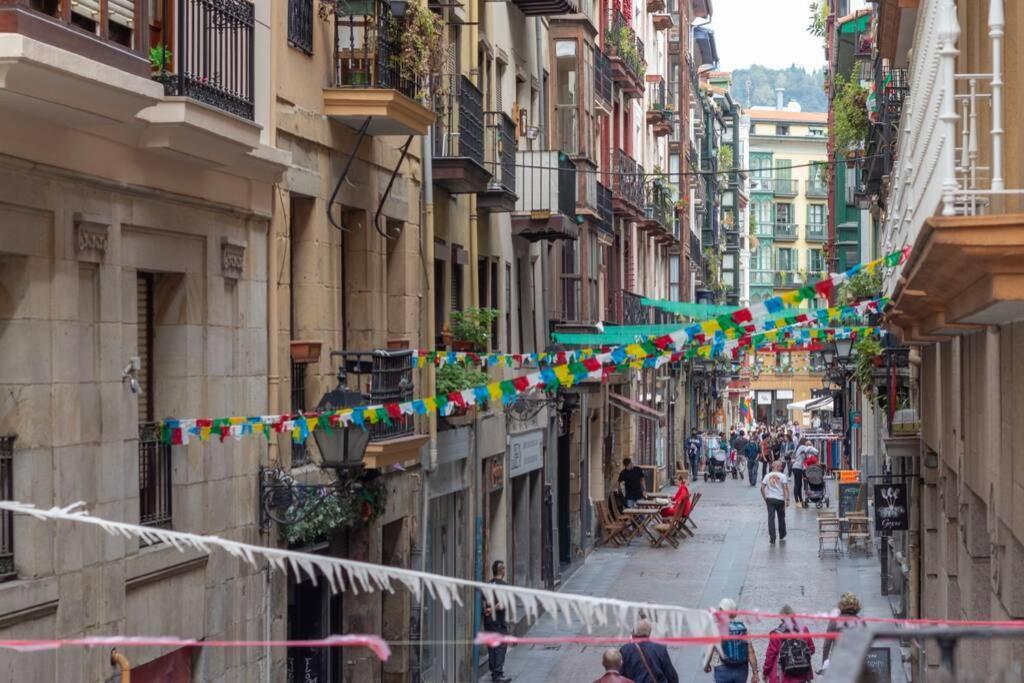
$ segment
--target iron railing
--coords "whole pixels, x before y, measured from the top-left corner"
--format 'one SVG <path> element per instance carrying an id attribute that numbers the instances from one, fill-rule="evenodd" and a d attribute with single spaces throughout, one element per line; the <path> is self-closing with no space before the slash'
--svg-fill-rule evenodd
<path id="1" fill-rule="evenodd" d="M 613 221 L 612 190 L 601 183 L 597 183 L 598 208 L 600 217 L 598 228 L 608 234 L 613 234 Z"/>
<path id="2" fill-rule="evenodd" d="M 16 577 L 16 571 L 14 561 L 14 545 L 13 512 L 3 510 L 0 514 L 0 581 L 8 580 Z M 0 500 L 14 500 L 13 483 L 13 447 L 16 436 L 12 435 L 0 436 Z"/>
<path id="3" fill-rule="evenodd" d="M 703 258 L 700 238 L 692 231 L 689 236 L 689 250 L 690 258 L 695 270 L 699 272 L 702 270 Z"/>
<path id="4" fill-rule="evenodd" d="M 393 18 L 388 0 L 368 0 L 362 3 L 338 2 L 335 20 L 335 53 L 334 88 L 378 88 L 395 90 L 412 99 L 422 100 L 427 84 L 405 74 L 395 61 L 400 52 L 399 36 L 405 20 Z"/>
<path id="5" fill-rule="evenodd" d="M 792 271 L 775 271 L 774 283 L 776 287 L 793 287 L 803 283 L 799 273 Z"/>
<path id="6" fill-rule="evenodd" d="M 625 290 L 621 290 L 620 294 L 622 302 L 621 310 L 622 314 L 622 325 L 638 325 L 649 324 L 650 320 L 650 307 L 646 306 L 642 303 L 642 296 Z"/>
<path id="7" fill-rule="evenodd" d="M 795 196 L 798 192 L 798 180 L 791 178 L 775 178 L 773 181 L 774 193 L 780 195 Z"/>
<path id="8" fill-rule="evenodd" d="M 755 175 L 750 178 L 750 190 L 756 192 L 773 192 L 774 188 L 775 179 L 768 177 Z"/>
<path id="9" fill-rule="evenodd" d="M 807 223 L 805 234 L 805 239 L 809 241 L 824 241 L 827 236 L 827 227 L 825 224 Z"/>
<path id="10" fill-rule="evenodd" d="M 293 361 L 291 363 L 291 410 L 293 414 L 300 413 L 306 410 L 306 363 Z M 306 441 L 298 442 L 292 441 L 291 448 L 291 467 L 298 467 L 308 464 L 310 460 L 309 450 Z"/>
<path id="11" fill-rule="evenodd" d="M 139 505 L 141 525 L 162 528 L 172 528 L 172 471 L 171 446 L 159 439 L 160 424 L 153 422 L 145 422 L 138 425 L 139 443 L 138 447 L 139 475 Z"/>
<path id="12" fill-rule="evenodd" d="M 604 102 L 610 104 L 612 101 L 612 75 L 611 62 L 603 51 L 599 48 L 595 47 L 594 51 L 595 87 L 596 96 Z"/>
<path id="13" fill-rule="evenodd" d="M 330 355 L 332 359 L 338 358 L 345 370 L 347 386 L 353 391 L 360 391 L 367 403 L 376 404 L 391 402 L 409 401 L 413 398 L 414 382 L 411 350 L 378 350 L 369 351 L 332 351 Z M 387 440 L 412 434 L 416 430 L 412 414 L 391 418 L 390 424 L 383 421 L 367 425 L 371 442 Z"/>
<path id="14" fill-rule="evenodd" d="M 509 116 L 502 112 L 484 112 L 485 119 L 486 137 L 485 136 L 487 167 L 492 175 L 491 184 L 508 192 L 514 194 L 516 189 L 516 124 Z"/>
<path id="15" fill-rule="evenodd" d="M 484 165 L 484 138 L 483 99 L 481 91 L 465 75 L 445 75 L 440 77 L 446 83 L 437 91 L 446 93 L 435 102 L 435 111 L 439 113 L 434 126 L 434 157 L 465 157 Z"/>
<path id="16" fill-rule="evenodd" d="M 645 212 L 645 218 L 655 221 L 666 229 L 670 227 L 669 221 L 672 210 L 671 190 L 660 181 L 655 181 L 650 184 L 646 193 Z"/>
<path id="17" fill-rule="evenodd" d="M 313 51 L 313 0 L 288 0 L 288 43 L 305 54 L 311 55 Z"/>
<path id="18" fill-rule="evenodd" d="M 664 112 L 666 108 L 666 89 L 664 80 L 647 83 L 647 92 L 649 100 L 648 110 Z"/>
<path id="19" fill-rule="evenodd" d="M 622 199 L 638 208 L 644 207 L 644 169 L 630 156 L 621 150 L 616 150 L 615 157 L 615 174 L 613 180 L 613 189 Z"/>
<path id="20" fill-rule="evenodd" d="M 627 70 L 636 78 L 642 78 L 646 70 L 643 42 L 637 37 L 635 31 L 629 24 L 621 11 L 615 10 L 612 20 L 612 25 L 609 32 L 610 40 L 606 40 L 606 48 L 611 48 L 615 50 L 614 56 L 621 59 Z"/>
<path id="21" fill-rule="evenodd" d="M 828 184 L 819 180 L 808 180 L 806 183 L 806 195 L 809 197 L 814 197 L 823 198 L 828 196 L 829 190 Z"/>
<path id="22" fill-rule="evenodd" d="M 797 236 L 796 224 L 788 222 L 783 222 L 777 221 L 774 225 L 774 237 L 777 239 L 784 239 L 795 240 Z"/>
<path id="23" fill-rule="evenodd" d="M 517 191 L 516 212 L 525 213 L 548 212 L 552 214 L 557 213 L 570 217 L 576 216 L 576 195 L 577 189 L 576 168 L 566 154 L 553 150 L 516 150 L 516 183 Z"/>
<path id="24" fill-rule="evenodd" d="M 769 286 L 773 286 L 775 280 L 774 275 L 775 275 L 774 271 L 768 270 L 763 270 L 753 269 L 750 271 L 751 275 L 751 285 Z"/>
<path id="25" fill-rule="evenodd" d="M 153 77 L 163 83 L 168 96 L 186 96 L 248 120 L 254 120 L 254 5 L 247 0 L 176 0 L 176 39 L 170 55 L 174 70 L 168 71 L 172 64 L 166 64 L 164 69 Z M 172 9 L 165 5 L 165 16 L 172 16 Z"/>

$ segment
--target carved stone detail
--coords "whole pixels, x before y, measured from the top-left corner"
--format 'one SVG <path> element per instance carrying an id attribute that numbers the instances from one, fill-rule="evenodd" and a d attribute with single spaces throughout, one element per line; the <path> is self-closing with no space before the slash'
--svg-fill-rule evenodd
<path id="1" fill-rule="evenodd" d="M 109 234 L 109 222 L 105 218 L 75 212 L 74 217 L 76 244 L 76 252 L 80 255 L 88 255 L 102 259 L 105 255 L 107 248 Z"/>
<path id="2" fill-rule="evenodd" d="M 222 273 L 225 278 L 234 279 L 239 279 L 243 276 L 245 250 L 247 246 L 245 242 L 241 242 L 227 238 L 222 239 Z"/>

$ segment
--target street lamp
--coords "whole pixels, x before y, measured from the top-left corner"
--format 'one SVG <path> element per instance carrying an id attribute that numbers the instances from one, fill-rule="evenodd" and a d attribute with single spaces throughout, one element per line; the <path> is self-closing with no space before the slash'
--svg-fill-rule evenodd
<path id="1" fill-rule="evenodd" d="M 369 431 L 364 428 L 351 426 L 337 429 L 315 429 L 313 434 L 320 452 L 322 467 L 343 470 L 362 467 L 364 454 L 370 437 Z M 329 412 L 361 405 L 364 401 L 362 394 L 347 388 L 345 370 L 343 366 L 338 371 L 338 387 L 323 396 L 315 409 L 317 413 Z"/>
<path id="2" fill-rule="evenodd" d="M 844 369 L 848 367 L 852 353 L 854 341 L 852 337 L 841 338 L 843 339 L 836 338 L 833 343 L 835 350 L 835 359 Z"/>
<path id="3" fill-rule="evenodd" d="M 836 351 L 833 345 L 826 345 L 821 351 L 822 358 L 826 366 L 831 366 L 834 362 L 836 358 Z"/>

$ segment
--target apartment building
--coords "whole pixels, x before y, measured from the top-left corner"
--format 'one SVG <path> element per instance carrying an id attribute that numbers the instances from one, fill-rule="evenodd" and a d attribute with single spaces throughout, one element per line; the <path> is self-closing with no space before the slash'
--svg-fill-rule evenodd
<path id="1" fill-rule="evenodd" d="M 942 619 L 1006 620 L 1024 617 L 1023 592 L 1014 569 L 1024 557 L 1024 500 L 1014 422 L 1020 394 L 1017 380 L 1022 293 L 1016 283 L 1016 254 L 1022 249 L 1020 193 L 1024 183 L 1019 165 L 1008 162 L 1024 143 L 1020 129 L 1013 121 L 1013 103 L 1020 99 L 1024 82 L 1013 67 L 1019 48 L 1007 37 L 1020 34 L 1023 18 L 1013 3 L 937 1 L 910 8 L 883 1 L 875 11 L 876 29 L 870 33 L 875 57 L 868 74 L 877 98 L 865 146 L 881 168 L 864 167 L 881 252 L 910 247 L 909 262 L 885 277 L 884 292 L 893 298 L 886 316 L 907 358 L 891 383 L 920 419 L 920 432 L 900 435 L 892 408 L 882 413 L 876 440 L 893 474 L 910 476 L 911 528 L 887 540 L 902 564 L 891 567 L 889 589 L 906 616 Z M 955 643 L 956 666 L 993 679 L 1022 660 L 1020 638 Z M 939 665 L 940 648 L 924 642 L 913 649 L 917 680 L 930 680 Z"/>
<path id="2" fill-rule="evenodd" d="M 0 333 L 4 350 L 0 366 L 0 496 L 46 507 L 82 502 L 98 516 L 160 528 L 257 540 L 257 481 L 262 445 L 253 440 L 169 445 L 158 437 L 158 419 L 216 414 L 261 414 L 267 411 L 267 254 L 274 185 L 288 165 L 288 153 L 273 147 L 269 2 L 185 2 L 173 3 L 10 3 L 0 9 L 0 93 Z M 242 639 L 266 632 L 273 618 L 269 575 L 233 558 L 120 538 L 70 525 L 57 526 L 4 513 L 0 522 L 0 634 L 4 639 L 73 637 L 94 634 L 167 634 L 202 639 Z M 137 675 L 214 680 L 261 680 L 270 669 L 266 650 L 217 651 L 146 647 L 128 653 Z M 6 677 L 24 680 L 101 681 L 113 674 L 108 650 L 71 649 L 2 657 Z"/>

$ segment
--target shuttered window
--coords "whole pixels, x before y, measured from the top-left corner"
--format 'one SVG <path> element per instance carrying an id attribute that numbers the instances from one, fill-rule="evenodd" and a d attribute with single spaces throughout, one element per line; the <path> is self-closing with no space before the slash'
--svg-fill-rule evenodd
<path id="1" fill-rule="evenodd" d="M 154 331 L 154 277 L 152 273 L 137 273 L 137 349 L 141 365 L 138 375 L 140 390 L 138 394 L 138 410 L 140 423 L 154 420 L 153 395 L 153 377 L 152 366 Z"/>

